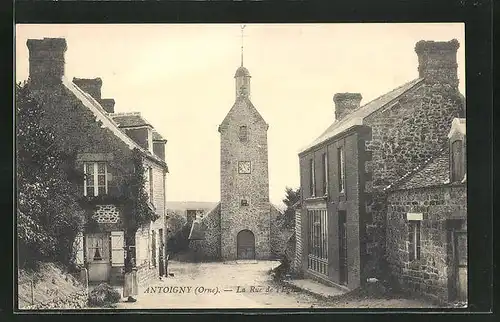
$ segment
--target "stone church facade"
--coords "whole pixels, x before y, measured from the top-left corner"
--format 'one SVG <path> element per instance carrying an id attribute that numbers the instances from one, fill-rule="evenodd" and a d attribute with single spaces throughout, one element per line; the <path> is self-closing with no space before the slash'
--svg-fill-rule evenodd
<path id="1" fill-rule="evenodd" d="M 221 141 L 220 186 L 221 200 L 216 207 L 205 215 L 203 219 L 195 221 L 192 226 L 190 236 L 190 247 L 195 253 L 198 259 L 223 260 L 241 260 L 268 259 L 284 251 L 284 243 L 280 243 L 281 238 L 277 226 L 272 224 L 280 213 L 269 201 L 269 180 L 267 135 L 268 125 L 252 103 L 250 99 L 250 81 L 251 77 L 249 72 L 242 64 L 235 73 L 235 102 L 218 129 Z"/>

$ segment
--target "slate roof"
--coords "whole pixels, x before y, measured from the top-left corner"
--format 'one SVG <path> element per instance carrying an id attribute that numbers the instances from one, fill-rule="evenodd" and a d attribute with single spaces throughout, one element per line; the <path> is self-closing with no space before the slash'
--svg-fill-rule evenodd
<path id="1" fill-rule="evenodd" d="M 395 182 L 384 189 L 384 190 L 405 189 L 411 189 L 432 186 L 449 184 L 450 179 L 449 146 L 447 145 L 420 165 L 408 172 Z M 466 136 L 466 118 L 454 118 L 451 127 L 448 137 L 451 137 L 452 133 L 459 132 Z M 466 174 L 461 182 L 462 183 L 466 183 Z"/>
<path id="2" fill-rule="evenodd" d="M 208 212 L 207 213 L 202 219 L 196 219 L 192 224 L 189 235 L 188 240 L 202 240 L 206 237 L 205 236 L 206 225 L 204 225 L 204 221 L 216 214 L 220 213 L 220 201 L 213 209 Z"/>
<path id="3" fill-rule="evenodd" d="M 84 91 L 71 81 L 64 77 L 62 77 L 62 84 L 87 108 L 95 115 L 97 120 L 102 122 L 102 126 L 107 128 L 127 145 L 131 149 L 137 148 L 144 155 L 154 160 L 158 163 L 164 165 L 168 172 L 168 167 L 165 161 L 140 146 L 121 129 L 116 122 L 92 96 Z"/>
<path id="4" fill-rule="evenodd" d="M 398 188 L 401 189 L 412 189 L 445 184 L 449 183 L 449 153 L 446 149 L 443 153 L 427 164 L 419 171 L 417 171 L 405 182 L 401 184 Z"/>
<path id="5" fill-rule="evenodd" d="M 250 76 L 250 74 L 247 68 L 246 68 L 242 66 L 241 66 L 236 70 L 235 75 L 234 77 L 245 76 Z"/>
<path id="6" fill-rule="evenodd" d="M 219 128 L 227 123 L 229 119 L 229 116 L 236 107 L 240 101 L 244 101 L 257 118 L 263 121 L 263 122 L 267 124 L 262 116 L 255 107 L 247 96 L 238 96 L 235 101 L 235 102 L 232 107 L 226 115 Z"/>
<path id="7" fill-rule="evenodd" d="M 152 127 L 150 123 L 143 118 L 139 112 L 134 112 L 130 113 L 117 113 L 109 114 L 112 118 L 118 125 L 121 128 L 131 127 L 148 126 Z"/>
<path id="8" fill-rule="evenodd" d="M 365 118 L 384 107 L 395 100 L 403 94 L 422 82 L 423 78 L 417 78 L 371 101 L 351 113 L 341 120 L 340 121 L 336 120 L 315 140 L 300 151 L 302 153 L 353 127 L 358 125 L 362 125 Z"/>

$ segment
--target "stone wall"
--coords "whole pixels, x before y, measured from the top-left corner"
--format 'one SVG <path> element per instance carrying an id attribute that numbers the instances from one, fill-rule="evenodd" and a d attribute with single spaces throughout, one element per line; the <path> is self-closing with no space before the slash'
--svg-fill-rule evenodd
<path id="1" fill-rule="evenodd" d="M 365 184 L 365 194 L 367 214 L 366 230 L 367 242 L 367 255 L 381 260 L 366 264 L 366 274 L 379 278 L 386 278 L 387 264 L 382 260 L 385 256 L 386 216 L 387 197 L 383 189 L 420 165 L 427 159 L 434 155 L 448 143 L 447 135 L 453 118 L 460 116 L 463 111 L 463 103 L 459 92 L 455 88 L 441 84 L 429 84 L 424 80 L 405 93 L 394 102 L 388 104 L 389 108 L 383 108 L 365 119 L 365 123 L 372 130 L 365 143 L 365 149 L 367 157 L 365 164 L 365 171 L 370 179 Z"/>
<path id="2" fill-rule="evenodd" d="M 243 230 L 250 230 L 255 238 L 255 254 L 257 259 L 267 259 L 270 255 L 270 215 L 267 132 L 268 126 L 258 113 L 249 100 L 239 97 L 219 128 L 221 141 L 221 257 L 226 260 L 234 260 L 237 256 L 237 234 Z M 251 161 L 251 173 L 243 174 L 238 172 L 238 165 L 239 161 Z M 242 141 L 239 136 L 240 126 L 247 126 L 247 139 Z M 241 199 L 246 199 L 249 204 L 245 206 L 241 205 Z"/>
<path id="3" fill-rule="evenodd" d="M 200 228 L 204 235 L 204 240 L 191 240 L 189 244 L 190 251 L 191 251 L 194 259 L 206 261 L 220 260 L 221 242 L 220 209 L 220 204 L 204 216 L 200 221 Z"/>
<path id="4" fill-rule="evenodd" d="M 451 267 L 449 262 L 450 254 L 449 236 L 447 230 L 448 220 L 453 219 L 463 221 L 462 229 L 466 229 L 467 205 L 466 187 L 462 185 L 450 187 L 441 186 L 395 191 L 390 194 L 388 199 L 387 228 L 387 260 L 393 279 L 394 286 L 412 294 L 422 295 L 428 298 L 440 301 L 447 301 L 449 293 L 449 275 Z M 421 223 L 421 259 L 410 263 L 408 249 L 408 221 L 406 217 L 408 212 L 418 212 L 424 214 Z"/>
<path id="5" fill-rule="evenodd" d="M 137 272 L 137 279 L 138 287 L 141 288 L 147 287 L 148 285 L 149 284 L 157 282 L 159 279 L 159 272 L 157 267 L 151 267 L 151 268 L 147 265 L 143 265 L 142 267 L 138 267 Z"/>
<path id="6" fill-rule="evenodd" d="M 424 81 L 416 87 L 402 95 L 391 107 L 380 110 L 365 119 L 365 124 L 371 127 L 371 140 L 366 142 L 366 150 L 371 152 L 372 160 L 366 164 L 367 172 L 372 172 L 374 190 L 380 190 L 392 183 L 425 161 L 449 142 L 447 137 L 453 118 L 462 116 L 463 106 L 460 94 L 456 89 L 437 84 L 431 85 Z"/>

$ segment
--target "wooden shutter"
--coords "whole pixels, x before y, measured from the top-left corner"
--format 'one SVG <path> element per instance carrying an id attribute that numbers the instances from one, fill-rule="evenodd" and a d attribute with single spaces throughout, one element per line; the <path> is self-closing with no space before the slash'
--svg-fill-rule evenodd
<path id="1" fill-rule="evenodd" d="M 76 253 L 75 262 L 78 265 L 84 265 L 84 246 L 83 233 L 79 232 L 75 238 L 74 243 L 74 248 Z"/>
<path id="2" fill-rule="evenodd" d="M 111 232 L 111 249 L 112 247 L 111 256 L 111 260 L 112 266 L 124 266 L 124 232 L 122 231 L 113 231 L 115 232 Z"/>

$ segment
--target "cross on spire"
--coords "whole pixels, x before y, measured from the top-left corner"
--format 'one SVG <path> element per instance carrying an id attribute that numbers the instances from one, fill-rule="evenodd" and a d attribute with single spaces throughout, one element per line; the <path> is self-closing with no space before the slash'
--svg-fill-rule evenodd
<path id="1" fill-rule="evenodd" d="M 246 26 L 247 25 L 242 25 L 240 26 L 241 30 L 241 66 L 243 66 L 243 57 L 244 47 L 244 43 L 243 41 L 245 36 L 244 35 L 244 29 Z"/>

